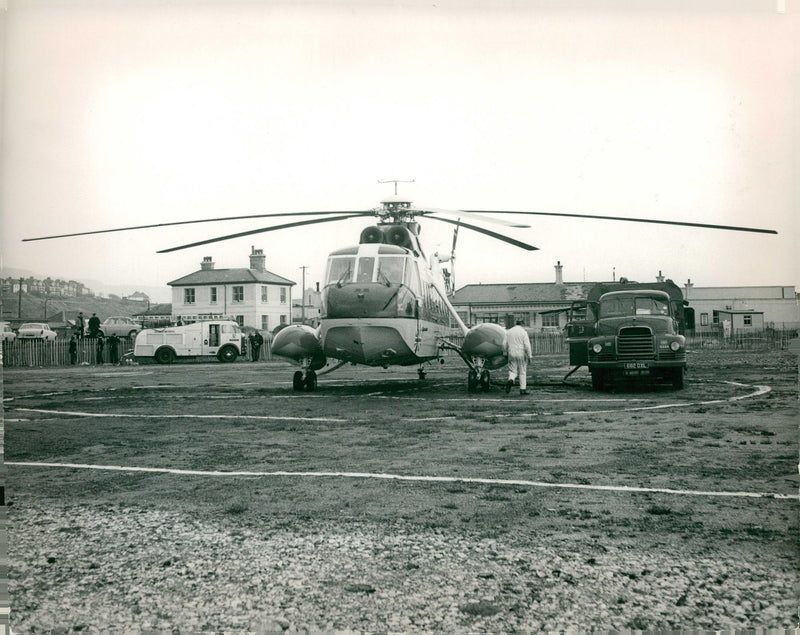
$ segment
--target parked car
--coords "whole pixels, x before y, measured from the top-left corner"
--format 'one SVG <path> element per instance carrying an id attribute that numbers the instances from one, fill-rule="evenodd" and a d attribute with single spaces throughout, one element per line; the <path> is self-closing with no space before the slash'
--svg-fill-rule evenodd
<path id="1" fill-rule="evenodd" d="M 2 322 L 2 341 L 7 342 L 12 342 L 17 338 L 16 333 L 12 330 L 10 326 L 7 322 Z"/>
<path id="2" fill-rule="evenodd" d="M 37 339 L 41 340 L 52 341 L 56 339 L 56 333 L 51 329 L 47 323 L 24 323 L 17 329 L 17 337 L 20 339 Z"/>
<path id="3" fill-rule="evenodd" d="M 100 326 L 100 334 L 105 337 L 113 335 L 120 337 L 127 337 L 134 338 L 141 329 L 141 326 L 129 317 L 117 316 L 112 316 L 103 321 Z"/>

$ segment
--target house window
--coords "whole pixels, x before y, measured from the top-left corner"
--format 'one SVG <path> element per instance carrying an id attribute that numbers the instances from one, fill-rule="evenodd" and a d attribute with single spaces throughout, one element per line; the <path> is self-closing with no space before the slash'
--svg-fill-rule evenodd
<path id="1" fill-rule="evenodd" d="M 217 301 L 217 288 L 215 287 L 210 287 L 210 303 L 216 303 Z"/>
<path id="2" fill-rule="evenodd" d="M 239 303 L 244 301 L 244 286 L 232 286 L 232 302 Z"/>
<path id="3" fill-rule="evenodd" d="M 244 316 L 242 315 L 236 315 L 235 318 L 236 322 L 238 323 L 239 327 L 243 327 L 244 325 Z"/>
<path id="4" fill-rule="evenodd" d="M 268 301 L 268 287 L 262 284 L 261 289 L 261 302 L 263 303 L 267 303 Z"/>
<path id="5" fill-rule="evenodd" d="M 743 324 L 746 326 L 751 326 L 752 324 L 752 315 L 743 315 Z"/>
<path id="6" fill-rule="evenodd" d="M 559 327 L 559 313 L 554 312 L 552 313 L 545 313 L 541 314 L 542 320 L 542 327 Z"/>
<path id="7" fill-rule="evenodd" d="M 709 319 L 708 313 L 701 313 L 700 316 L 700 322 L 701 326 L 707 326 L 708 324 L 708 317 Z"/>
<path id="8" fill-rule="evenodd" d="M 261 329 L 264 330 L 269 330 L 269 316 L 267 315 L 262 315 L 261 318 Z"/>
<path id="9" fill-rule="evenodd" d="M 287 300 L 286 288 L 281 286 L 280 291 L 280 302 L 281 304 L 285 304 Z"/>
<path id="10" fill-rule="evenodd" d="M 281 315 L 280 318 L 280 324 L 283 325 L 287 323 L 287 316 L 285 315 Z"/>
<path id="11" fill-rule="evenodd" d="M 195 288 L 184 288 L 184 304 L 188 305 L 195 304 Z"/>

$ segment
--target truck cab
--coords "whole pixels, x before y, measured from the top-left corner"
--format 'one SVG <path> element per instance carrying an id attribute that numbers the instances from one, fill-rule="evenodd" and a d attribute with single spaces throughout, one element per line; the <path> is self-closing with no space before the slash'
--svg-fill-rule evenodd
<path id="1" fill-rule="evenodd" d="M 234 362 L 244 351 L 244 337 L 237 322 L 230 320 L 215 320 L 211 321 L 199 321 L 188 325 L 142 330 L 136 337 L 134 348 L 134 356 L 138 358 L 151 358 L 162 364 L 172 363 L 176 358 L 185 357 L 189 358 L 204 357 L 215 358 L 222 362 Z"/>
<path id="2" fill-rule="evenodd" d="M 588 338 L 586 351 L 589 370 L 591 374 L 593 387 L 597 390 L 603 390 L 620 380 L 668 381 L 676 390 L 683 387 L 686 359 L 685 337 L 680 333 L 680 327 L 670 295 L 663 291 L 652 289 L 637 289 L 611 292 L 602 295 L 597 303 L 593 336 Z"/>

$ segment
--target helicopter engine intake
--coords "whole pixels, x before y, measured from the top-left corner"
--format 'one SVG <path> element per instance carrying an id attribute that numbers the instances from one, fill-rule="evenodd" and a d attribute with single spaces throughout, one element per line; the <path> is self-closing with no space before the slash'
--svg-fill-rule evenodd
<path id="1" fill-rule="evenodd" d="M 497 369 L 507 364 L 507 356 L 504 351 L 506 338 L 505 328 L 493 323 L 483 323 L 469 329 L 465 336 L 461 349 L 463 354 L 470 358 L 479 358 L 484 360 L 484 366 L 489 369 Z"/>
<path id="2" fill-rule="evenodd" d="M 279 356 L 290 359 L 300 364 L 307 360 L 309 370 L 317 370 L 323 367 L 327 360 L 322 348 L 318 331 L 306 325 L 289 325 L 277 333 L 272 343 L 272 353 Z"/>

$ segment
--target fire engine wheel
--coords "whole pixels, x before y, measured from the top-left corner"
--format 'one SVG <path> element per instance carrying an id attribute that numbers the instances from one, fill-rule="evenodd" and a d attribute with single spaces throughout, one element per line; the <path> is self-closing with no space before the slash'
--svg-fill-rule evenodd
<path id="1" fill-rule="evenodd" d="M 677 390 L 683 389 L 684 385 L 684 372 L 685 372 L 683 368 L 677 368 L 673 370 L 672 379 L 672 387 Z"/>
<path id="2" fill-rule="evenodd" d="M 238 357 L 238 353 L 236 349 L 232 346 L 225 346 L 219 351 L 218 356 L 219 361 L 226 363 L 230 363 L 235 361 Z"/>
<path id="3" fill-rule="evenodd" d="M 155 356 L 155 360 L 160 364 L 170 364 L 174 361 L 175 357 L 174 353 L 172 349 L 166 348 L 161 348 L 156 351 Z"/>
<path id="4" fill-rule="evenodd" d="M 293 391 L 302 391 L 304 386 L 303 373 L 299 370 L 294 373 L 293 378 Z"/>
<path id="5" fill-rule="evenodd" d="M 475 392 L 478 386 L 479 382 L 477 372 L 474 370 L 470 370 L 468 374 L 467 384 L 468 392 Z"/>
<path id="6" fill-rule="evenodd" d="M 490 374 L 488 370 L 482 370 L 480 377 L 480 386 L 482 391 L 485 392 L 489 391 L 490 385 Z"/>
<path id="7" fill-rule="evenodd" d="M 305 382 L 305 388 L 307 392 L 311 392 L 315 390 L 317 385 L 317 378 L 316 374 L 313 370 L 309 370 L 306 377 Z"/>

